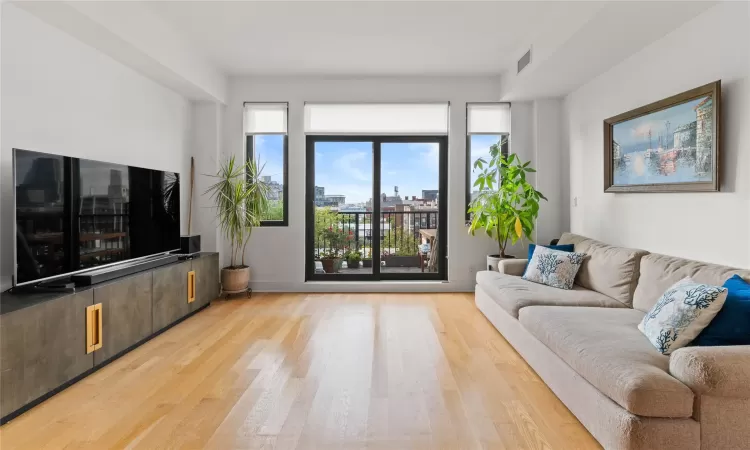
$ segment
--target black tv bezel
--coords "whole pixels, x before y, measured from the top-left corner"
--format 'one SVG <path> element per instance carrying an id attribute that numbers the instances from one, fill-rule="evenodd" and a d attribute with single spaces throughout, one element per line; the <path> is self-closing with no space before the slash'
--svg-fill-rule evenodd
<path id="1" fill-rule="evenodd" d="M 117 162 L 97 160 L 35 150 L 13 147 L 12 150 L 12 168 L 13 224 L 12 230 L 13 250 L 13 264 L 12 287 L 17 287 L 38 285 L 46 282 L 68 278 L 74 275 L 83 274 L 87 272 L 104 268 L 110 267 L 114 268 L 120 265 L 127 264 L 131 264 L 137 261 L 150 259 L 160 255 L 166 255 L 180 250 L 179 246 L 173 249 L 166 250 L 147 255 L 137 257 L 85 269 L 68 272 L 61 274 L 18 283 L 18 272 L 17 223 L 17 201 L 16 182 L 17 178 L 16 167 L 16 152 L 20 151 L 33 152 L 60 156 L 64 158 L 81 159 L 98 162 L 112 164 L 116 164 L 148 170 L 157 170 L 161 172 L 170 172 L 170 171 L 158 169 L 150 169 L 146 167 L 134 166 Z M 178 217 L 181 235 L 182 220 L 181 211 Z M 179 175 L 182 180 L 181 172 L 171 172 Z M 65 225 L 72 226 L 72 223 Z"/>

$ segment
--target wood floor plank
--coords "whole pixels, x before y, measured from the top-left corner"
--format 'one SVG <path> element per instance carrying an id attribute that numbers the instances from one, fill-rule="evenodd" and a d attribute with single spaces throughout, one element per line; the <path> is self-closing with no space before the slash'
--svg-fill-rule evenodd
<path id="1" fill-rule="evenodd" d="M 252 298 L 213 302 L 210 308 L 199 313 L 0 428 L 0 446 L 3 450 L 24 449 L 332 449 L 595 449 L 601 447 L 476 308 L 471 294 L 255 294 Z"/>

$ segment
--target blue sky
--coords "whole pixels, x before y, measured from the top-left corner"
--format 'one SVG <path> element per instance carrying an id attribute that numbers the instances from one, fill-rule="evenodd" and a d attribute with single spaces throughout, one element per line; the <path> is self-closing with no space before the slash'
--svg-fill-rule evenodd
<path id="1" fill-rule="evenodd" d="M 497 135 L 472 135 L 470 138 L 470 151 L 471 149 L 470 166 L 471 175 L 470 182 L 470 191 L 475 191 L 474 184 L 478 176 L 479 170 L 476 170 L 472 167 L 475 161 L 480 158 L 484 158 L 488 163 L 490 159 L 489 154 L 489 150 L 491 146 L 498 143 L 501 137 Z"/>
<path id="2" fill-rule="evenodd" d="M 372 144 L 368 142 L 317 142 L 315 149 L 315 185 L 324 186 L 327 195 L 345 195 L 347 203 L 357 203 L 369 201 L 372 196 L 373 169 Z M 393 187 L 398 186 L 401 197 L 421 196 L 422 189 L 438 189 L 439 156 L 438 145 L 431 143 L 384 143 L 381 147 L 382 160 L 381 171 L 381 190 L 388 195 L 393 195 Z M 283 179 L 283 136 L 271 135 L 255 136 L 255 150 L 261 164 L 265 164 L 263 174 L 281 183 Z M 498 141 L 498 136 L 475 135 L 471 137 L 472 162 L 479 157 L 487 157 L 490 146 Z M 472 184 L 477 175 L 472 173 Z"/>
<path id="3" fill-rule="evenodd" d="M 254 149 L 257 159 L 263 167 L 262 172 L 262 176 L 271 176 L 272 180 L 283 184 L 283 145 L 284 135 L 256 135 L 254 138 Z"/>
<path id="4" fill-rule="evenodd" d="M 345 195 L 347 203 L 359 203 L 368 201 L 372 198 L 373 166 L 372 144 L 368 142 L 317 142 L 315 149 L 315 184 L 325 187 L 327 195 L 334 194 Z M 423 189 L 438 189 L 439 156 L 438 145 L 431 143 L 383 143 L 381 147 L 382 162 L 381 167 L 381 191 L 390 196 L 394 191 L 394 186 L 398 186 L 400 196 L 420 196 Z"/>
<path id="5" fill-rule="evenodd" d="M 640 143 L 648 143 L 648 132 L 651 128 L 653 146 L 657 147 L 659 133 L 664 133 L 666 121 L 670 121 L 670 134 L 678 127 L 696 121 L 696 114 L 694 108 L 706 98 L 704 97 L 671 108 L 646 115 L 641 117 L 617 124 L 613 128 L 613 139 L 624 148 Z M 673 140 L 669 135 L 669 142 Z"/>

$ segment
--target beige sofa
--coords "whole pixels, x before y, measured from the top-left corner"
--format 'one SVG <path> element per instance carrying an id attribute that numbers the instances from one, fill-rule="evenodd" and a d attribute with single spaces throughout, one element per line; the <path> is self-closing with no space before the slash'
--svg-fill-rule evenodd
<path id="1" fill-rule="evenodd" d="M 557 396 L 606 449 L 750 449 L 750 346 L 720 347 L 689 347 L 677 350 L 670 356 L 660 354 L 637 328 L 643 316 L 670 285 L 689 275 L 698 281 L 719 285 L 735 273 L 750 281 L 748 271 L 612 246 L 566 232 L 559 244 L 575 244 L 575 250 L 589 255 L 577 275 L 575 289 L 568 291 L 528 282 L 520 278 L 527 260 L 506 260 L 501 263 L 499 272 L 478 272 L 475 299 L 478 308 L 527 361 Z"/>

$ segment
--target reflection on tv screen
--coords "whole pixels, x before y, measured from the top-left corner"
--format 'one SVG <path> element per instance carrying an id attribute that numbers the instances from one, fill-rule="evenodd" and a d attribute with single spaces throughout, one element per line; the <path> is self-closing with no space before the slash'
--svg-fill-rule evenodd
<path id="1" fill-rule="evenodd" d="M 173 250 L 179 248 L 179 174 L 135 167 L 15 149 L 17 249 L 17 284 L 58 276 L 77 271 Z"/>

